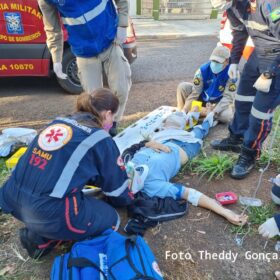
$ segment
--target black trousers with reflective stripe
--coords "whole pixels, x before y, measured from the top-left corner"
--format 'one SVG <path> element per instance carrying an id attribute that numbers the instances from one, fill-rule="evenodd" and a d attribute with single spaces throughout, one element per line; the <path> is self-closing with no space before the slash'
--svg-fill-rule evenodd
<path id="1" fill-rule="evenodd" d="M 258 91 L 253 87 L 254 84 L 261 74 L 261 73 L 258 67 L 258 59 L 255 53 L 253 53 L 244 67 L 241 77 L 240 82 L 235 101 L 235 114 L 232 122 L 229 128 L 230 132 L 239 136 L 244 137 L 243 146 L 261 151 L 262 144 L 271 130 L 272 126 L 272 116 L 275 109 L 280 103 L 280 76 L 274 77 L 269 93 Z"/>
<path id="2" fill-rule="evenodd" d="M 54 241 L 66 241 L 73 240 L 71 241 L 81 240 L 99 235 L 108 229 L 117 229 L 119 226 L 119 216 L 116 210 L 110 205 L 104 201 L 91 196 L 84 196 L 82 200 L 78 205 L 74 198 L 76 196 L 70 196 L 65 198 L 65 205 L 59 207 L 60 216 L 58 216 L 56 220 L 42 215 L 40 221 L 37 217 L 36 219 L 26 216 L 27 211 L 25 211 L 19 206 L 17 210 L 15 206 L 12 213 L 15 217 L 23 222 L 28 230 L 28 239 L 40 248 L 47 248 L 56 244 Z M 46 203 L 45 207 L 46 213 L 48 208 L 49 207 L 54 207 L 54 203 L 48 206 Z"/>

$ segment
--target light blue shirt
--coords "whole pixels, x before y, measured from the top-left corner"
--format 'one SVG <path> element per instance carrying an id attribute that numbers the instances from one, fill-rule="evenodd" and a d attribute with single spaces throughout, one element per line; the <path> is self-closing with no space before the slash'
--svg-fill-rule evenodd
<path id="1" fill-rule="evenodd" d="M 145 180 L 144 187 L 142 191 L 151 197 L 156 196 L 163 198 L 166 197 L 172 197 L 175 199 L 181 198 L 182 187 L 168 181 L 177 174 L 180 168 L 180 162 L 179 147 L 171 142 L 166 142 L 165 145 L 171 148 L 171 152 L 169 153 L 161 152 L 159 153 L 149 148 L 143 148 L 134 155 L 132 162 L 136 165 L 142 165 L 144 164 L 148 166 L 149 170 L 148 176 Z"/>

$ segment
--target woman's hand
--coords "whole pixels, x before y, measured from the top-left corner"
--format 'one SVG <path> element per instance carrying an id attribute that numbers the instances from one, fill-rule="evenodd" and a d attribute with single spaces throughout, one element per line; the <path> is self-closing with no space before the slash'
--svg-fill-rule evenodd
<path id="1" fill-rule="evenodd" d="M 167 153 L 171 152 L 171 149 L 167 146 L 163 144 L 153 141 L 150 141 L 145 144 L 145 147 L 150 148 L 159 153 L 162 151 L 162 152 L 166 152 Z"/>

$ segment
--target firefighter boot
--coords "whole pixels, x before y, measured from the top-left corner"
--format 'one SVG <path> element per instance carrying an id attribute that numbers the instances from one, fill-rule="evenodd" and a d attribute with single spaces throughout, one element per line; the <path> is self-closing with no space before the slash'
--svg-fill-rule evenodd
<path id="1" fill-rule="evenodd" d="M 241 149 L 241 154 L 240 154 L 237 162 L 234 166 L 231 173 L 231 177 L 235 179 L 242 179 L 246 177 L 248 175 L 255 165 L 256 155 L 257 157 L 257 150 L 248 148 L 249 147 L 242 146 Z"/>
<path id="2" fill-rule="evenodd" d="M 224 151 L 230 151 L 238 153 L 240 153 L 241 149 L 241 146 L 243 141 L 242 137 L 230 133 L 230 134 L 228 137 L 221 140 L 215 140 L 211 141 L 211 145 L 213 149 Z"/>
<path id="3" fill-rule="evenodd" d="M 31 231 L 26 228 L 21 228 L 19 231 L 19 236 L 22 247 L 27 250 L 29 256 L 34 259 L 38 259 L 47 254 L 56 246 L 57 242 L 53 242 L 49 240 L 45 242 L 45 238 L 40 237 Z M 46 243 L 39 246 L 36 241 L 39 241 L 39 238 L 41 243 Z"/>

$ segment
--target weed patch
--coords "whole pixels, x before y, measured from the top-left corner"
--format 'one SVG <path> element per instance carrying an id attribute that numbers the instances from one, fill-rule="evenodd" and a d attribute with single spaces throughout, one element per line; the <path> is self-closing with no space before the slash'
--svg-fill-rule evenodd
<path id="1" fill-rule="evenodd" d="M 203 176 L 208 176 L 208 181 L 210 181 L 214 178 L 217 179 L 221 179 L 225 176 L 224 175 L 228 170 L 232 169 L 234 163 L 234 159 L 232 156 L 225 154 L 217 153 L 219 154 L 213 154 L 209 157 L 204 155 L 195 159 L 191 162 L 191 169 L 195 174 Z"/>
<path id="2" fill-rule="evenodd" d="M 249 217 L 248 222 L 251 225 L 248 233 L 248 225 L 246 226 L 236 226 L 232 225 L 230 229 L 231 233 L 243 235 L 247 233 L 250 235 L 258 233 L 257 232 L 258 226 L 265 222 L 268 219 L 272 217 L 275 212 L 275 208 L 273 204 L 270 204 L 259 207 L 248 207 L 247 209 L 247 213 Z"/>

